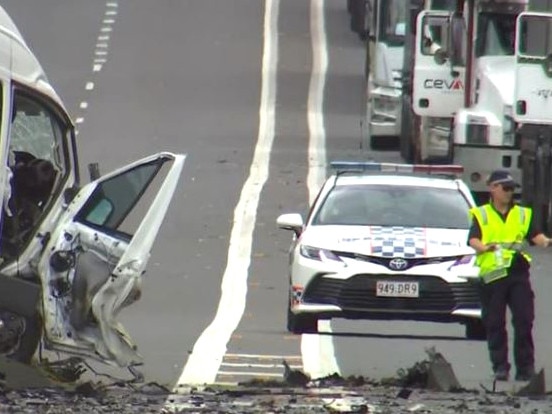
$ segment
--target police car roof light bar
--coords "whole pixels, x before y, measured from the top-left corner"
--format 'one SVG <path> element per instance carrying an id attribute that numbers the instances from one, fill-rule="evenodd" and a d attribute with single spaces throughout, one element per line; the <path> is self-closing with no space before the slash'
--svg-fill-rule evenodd
<path id="1" fill-rule="evenodd" d="M 330 162 L 330 166 L 339 173 L 352 172 L 376 172 L 412 174 L 413 173 L 422 173 L 442 175 L 453 175 L 458 176 L 462 174 L 464 170 L 463 166 L 459 165 L 437 165 L 415 164 L 382 163 L 370 162 L 341 161 Z"/>

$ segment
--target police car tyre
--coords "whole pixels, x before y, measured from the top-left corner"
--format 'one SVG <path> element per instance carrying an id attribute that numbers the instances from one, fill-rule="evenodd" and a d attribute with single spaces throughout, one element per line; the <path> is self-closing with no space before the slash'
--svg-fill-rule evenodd
<path id="1" fill-rule="evenodd" d="M 476 340 L 486 340 L 486 331 L 484 325 L 482 321 L 478 319 L 467 321 L 465 328 L 465 335 L 467 339 Z"/>
<path id="2" fill-rule="evenodd" d="M 316 315 L 308 314 L 301 314 L 297 315 L 292 312 L 288 304 L 287 319 L 287 330 L 292 333 L 296 334 L 311 333 L 318 333 L 318 319 Z"/>

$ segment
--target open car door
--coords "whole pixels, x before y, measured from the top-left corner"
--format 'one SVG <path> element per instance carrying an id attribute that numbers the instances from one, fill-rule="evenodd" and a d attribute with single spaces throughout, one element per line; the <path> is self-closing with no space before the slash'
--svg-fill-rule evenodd
<path id="1" fill-rule="evenodd" d="M 100 178 L 84 186 L 73 199 L 59 218 L 58 225 L 49 237 L 39 264 L 39 271 L 43 288 L 43 314 L 46 333 L 45 344 L 47 348 L 95 358 L 104 362 L 126 367 L 142 361 L 131 339 L 116 318 L 121 309 L 136 301 L 140 295 L 141 278 L 145 272 L 151 249 L 175 191 L 186 156 L 167 153 L 160 153 L 133 163 Z"/>

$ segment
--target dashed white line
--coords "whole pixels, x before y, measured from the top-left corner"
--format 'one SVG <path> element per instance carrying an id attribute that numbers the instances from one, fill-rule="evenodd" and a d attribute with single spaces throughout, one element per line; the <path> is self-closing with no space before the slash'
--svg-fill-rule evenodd
<path id="1" fill-rule="evenodd" d="M 115 10 L 110 10 L 106 11 L 105 15 L 108 16 L 113 16 L 117 15 L 117 11 Z"/>
<path id="2" fill-rule="evenodd" d="M 313 202 L 325 179 L 326 171 L 326 145 L 323 110 L 324 89 L 328 62 L 324 16 L 324 0 L 311 0 L 310 18 L 312 54 L 313 58 L 308 99 L 308 121 L 309 137 L 308 160 L 308 174 L 307 181 L 309 193 L 309 205 Z M 340 373 L 335 355 L 332 336 L 326 335 L 304 334 L 301 339 L 301 347 L 304 369 L 312 378 L 319 378 Z M 318 323 L 319 332 L 331 333 L 331 325 L 329 321 L 323 320 Z"/>
<path id="3" fill-rule="evenodd" d="M 107 2 L 106 5 L 108 7 L 114 8 L 118 8 L 118 3 L 116 2 Z"/>
<path id="4" fill-rule="evenodd" d="M 105 41 L 107 41 L 111 38 L 110 37 L 109 35 L 99 35 L 97 39 L 99 39 L 97 40 L 101 42 Z"/>
<path id="5" fill-rule="evenodd" d="M 108 48 L 108 43 L 102 42 L 101 44 L 100 42 L 96 44 L 96 48 Z"/>
<path id="6" fill-rule="evenodd" d="M 251 259 L 252 240 L 260 194 L 268 177 L 270 156 L 274 137 L 275 121 L 276 82 L 278 52 L 277 22 L 279 7 L 279 0 L 266 0 L 265 4 L 263 46 L 261 98 L 259 113 L 259 128 L 257 141 L 249 176 L 242 189 L 239 201 L 235 209 L 226 268 L 223 276 L 221 288 L 222 292 L 217 312 L 214 319 L 197 340 L 175 388 L 175 392 L 182 388 L 181 384 L 209 384 L 214 383 L 232 334 L 237 327 L 245 311 L 248 272 Z"/>
<path id="7" fill-rule="evenodd" d="M 76 118 L 75 122 L 76 124 L 80 124 L 84 122 L 84 118 L 83 117 L 80 117 Z"/>
<path id="8" fill-rule="evenodd" d="M 79 105 L 80 108 L 82 109 L 86 109 L 88 107 L 88 103 L 84 101 L 82 101 Z"/>
<path id="9" fill-rule="evenodd" d="M 103 24 L 110 25 L 110 24 L 114 24 L 115 22 L 115 20 L 113 19 L 104 19 L 103 22 Z"/>
<path id="10" fill-rule="evenodd" d="M 110 27 L 103 27 L 99 30 L 103 33 L 107 33 L 112 32 L 112 28 Z"/>
<path id="11" fill-rule="evenodd" d="M 94 83 L 92 82 L 87 82 L 85 86 L 85 88 L 88 92 L 89 91 L 94 89 Z"/>

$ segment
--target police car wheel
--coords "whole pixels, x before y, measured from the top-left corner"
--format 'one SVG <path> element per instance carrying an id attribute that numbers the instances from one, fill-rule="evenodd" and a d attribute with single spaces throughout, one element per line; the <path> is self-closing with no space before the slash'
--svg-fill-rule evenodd
<path id="1" fill-rule="evenodd" d="M 486 331 L 484 325 L 482 321 L 478 319 L 475 320 L 467 321 L 465 327 L 465 335 L 467 339 L 476 340 L 486 340 Z"/>
<path id="2" fill-rule="evenodd" d="M 316 315 L 308 314 L 294 314 L 291 310 L 288 301 L 287 320 L 287 330 L 292 333 L 296 334 L 311 333 L 318 333 L 318 319 Z"/>

